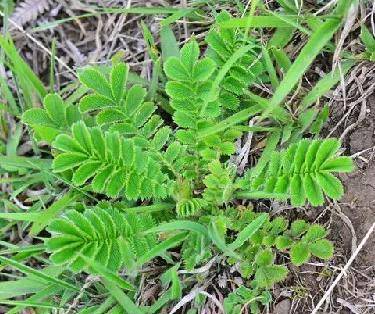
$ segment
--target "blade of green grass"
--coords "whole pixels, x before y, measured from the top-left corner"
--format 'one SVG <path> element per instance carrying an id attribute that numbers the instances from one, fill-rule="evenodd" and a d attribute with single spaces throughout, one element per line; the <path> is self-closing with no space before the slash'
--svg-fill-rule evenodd
<path id="1" fill-rule="evenodd" d="M 16 126 L 15 130 L 9 134 L 8 139 L 6 146 L 6 152 L 7 156 L 12 157 L 17 156 L 17 149 L 19 144 L 21 140 L 22 133 L 23 127 L 21 123 L 18 123 Z"/>
<path id="2" fill-rule="evenodd" d="M 16 280 L 6 281 L 0 282 L 0 299 L 7 299 L 25 295 L 35 293 L 41 290 L 46 286 L 46 282 L 41 280 L 36 280 L 35 276 L 31 275 L 27 275 L 29 276 Z M 40 271 L 50 276 L 56 277 L 60 275 L 63 271 L 63 267 L 59 266 L 48 266 Z M 55 282 L 51 286 L 56 286 Z"/>
<path id="3" fill-rule="evenodd" d="M 237 260 L 241 260 L 241 257 L 236 253 L 225 243 L 225 239 L 224 238 L 220 233 L 217 226 L 215 221 L 211 221 L 208 228 L 209 237 L 214 244 L 218 248 L 226 255 L 234 258 Z"/>
<path id="4" fill-rule="evenodd" d="M 256 103 L 260 106 L 262 110 L 266 110 L 270 105 L 269 99 L 264 98 L 250 91 L 245 91 L 245 93 L 249 98 L 251 100 Z M 284 123 L 288 123 L 289 120 L 290 122 L 290 115 L 285 109 L 281 107 L 277 107 L 274 111 L 272 117 L 273 119 L 278 120 Z"/>
<path id="5" fill-rule="evenodd" d="M 208 236 L 207 228 L 203 225 L 196 222 L 194 222 L 186 220 L 178 220 L 180 221 L 175 221 L 171 222 L 163 223 L 155 227 L 151 228 L 144 232 L 145 234 L 152 233 L 166 232 L 171 231 L 182 230 L 186 230 L 190 231 L 197 232 L 205 236 Z"/>
<path id="6" fill-rule="evenodd" d="M 0 77 L 0 91 L 2 96 L 6 101 L 6 105 L 9 106 L 9 111 L 12 115 L 16 116 L 20 116 L 20 111 L 17 105 L 16 99 L 14 98 L 12 93 L 9 87 L 8 88 L 8 84 L 5 79 L 1 76 Z"/>
<path id="7" fill-rule="evenodd" d="M 145 314 L 133 301 L 130 297 L 123 292 L 118 286 L 110 281 L 103 279 L 103 283 L 105 287 L 106 287 L 108 291 L 117 301 L 121 306 L 125 312 L 125 313 L 132 314 Z"/>
<path id="8" fill-rule="evenodd" d="M 280 106 L 289 93 L 290 93 L 319 53 L 320 53 L 324 46 L 329 42 L 333 35 L 337 30 L 341 23 L 340 19 L 329 19 L 320 26 L 318 30 L 314 32 L 292 65 L 277 89 L 275 91 L 270 101 L 270 106 L 263 112 L 262 117 L 263 118 L 267 117 L 271 113 L 279 106 Z"/>
<path id="9" fill-rule="evenodd" d="M 11 39 L 3 37 L 4 36 L 0 35 L 0 47 L 4 50 L 5 54 L 10 61 L 9 65 L 16 77 L 17 77 L 30 83 L 33 88 L 37 92 L 41 99 L 42 99 L 46 96 L 47 92 L 46 88 L 27 63 L 23 59 L 19 54 Z"/>
<path id="10" fill-rule="evenodd" d="M 39 214 L 39 219 L 35 220 L 33 224 L 30 231 L 30 235 L 33 236 L 37 235 L 40 232 L 49 224 L 51 220 L 55 218 L 60 212 L 66 208 L 71 204 L 74 203 L 78 196 L 78 195 L 71 192 L 68 192 L 68 193 L 62 196 L 61 198 L 56 201 L 45 210 L 41 213 L 37 213 Z"/>
<path id="11" fill-rule="evenodd" d="M 166 25 L 161 28 L 160 33 L 161 48 L 162 54 L 162 60 L 165 62 L 168 58 L 173 56 L 178 57 L 179 57 L 179 46 L 175 36 L 169 25 Z"/>
<path id="12" fill-rule="evenodd" d="M 152 77 L 149 89 L 148 95 L 148 99 L 151 101 L 153 101 L 159 87 L 159 79 L 160 77 L 162 72 L 161 67 L 161 59 L 159 58 L 154 62 L 152 72 Z"/>
<path id="13" fill-rule="evenodd" d="M 129 208 L 119 207 L 119 209 L 125 211 L 123 212 L 142 213 L 150 213 L 154 212 L 165 211 L 173 209 L 176 207 L 176 204 L 170 203 L 159 203 L 161 204 L 156 204 L 144 206 L 140 206 L 134 207 Z"/>
<path id="14" fill-rule="evenodd" d="M 50 68 L 50 72 L 49 89 L 52 94 L 54 92 L 55 78 L 55 69 L 56 45 L 56 39 L 54 38 L 52 42 L 51 49 Z"/>
<path id="15" fill-rule="evenodd" d="M 151 15 L 174 14 L 178 12 L 185 12 L 190 13 L 194 11 L 194 9 L 179 8 L 165 7 L 135 7 L 133 8 L 104 8 L 104 10 L 71 17 L 53 21 L 53 22 L 44 23 L 32 29 L 33 32 L 43 31 L 71 21 L 74 21 L 79 19 L 92 17 L 94 16 L 98 16 L 106 14 L 134 14 Z"/>
<path id="16" fill-rule="evenodd" d="M 45 298 L 49 298 L 53 299 L 61 290 L 62 289 L 52 285 L 50 285 L 43 289 L 42 288 L 30 297 L 23 300 L 24 304 L 17 305 L 6 313 L 9 314 L 16 314 L 21 313 L 24 308 L 27 307 L 27 304 L 32 303 L 36 303 L 42 301 L 47 299 Z"/>
<path id="17" fill-rule="evenodd" d="M 282 48 L 286 46 L 293 37 L 294 33 L 296 29 L 295 27 L 291 27 L 289 28 L 277 28 L 270 40 L 268 41 L 267 46 L 270 47 L 275 47 Z"/>
<path id="18" fill-rule="evenodd" d="M 52 161 L 53 160 L 46 159 L 42 159 L 26 157 L 16 156 L 11 157 L 7 156 L 0 156 L 0 169 L 2 166 L 7 167 L 13 167 L 21 169 L 25 169 L 42 170 L 47 170 L 51 169 Z"/>
<path id="19" fill-rule="evenodd" d="M 268 217 L 268 213 L 263 213 L 254 220 L 241 231 L 237 236 L 236 240 L 234 241 L 230 244 L 228 246 L 230 249 L 235 250 L 241 247 L 244 243 L 246 241 L 256 232 L 258 231 L 261 226 L 265 223 Z"/>
<path id="20" fill-rule="evenodd" d="M 265 67 L 268 73 L 273 90 L 276 90 L 279 84 L 279 80 L 278 79 L 277 74 L 270 56 L 267 49 L 263 45 L 262 47 L 262 52 L 264 59 Z"/>
<path id="21" fill-rule="evenodd" d="M 304 21 L 307 23 L 310 21 L 320 21 L 321 19 L 320 17 L 316 17 L 312 16 L 304 17 L 300 15 L 295 16 L 295 19 L 291 18 L 287 15 L 280 14 L 272 10 L 267 10 L 267 13 L 271 14 L 272 16 L 277 18 L 288 24 L 289 26 L 299 30 L 300 32 L 305 34 L 307 35 L 311 35 L 311 31 L 307 28 L 302 25 L 301 25 L 300 21 Z"/>
<path id="22" fill-rule="evenodd" d="M 73 285 L 62 280 L 53 277 L 47 274 L 46 274 L 39 270 L 37 270 L 11 259 L 1 256 L 0 257 L 0 261 L 5 265 L 9 265 L 19 270 L 19 271 L 28 275 L 33 275 L 37 279 L 45 283 L 54 284 L 66 289 L 79 291 L 80 289 Z"/>
<path id="23" fill-rule="evenodd" d="M 142 33 L 144 39 L 147 46 L 147 50 L 148 54 L 153 62 L 155 63 L 158 59 L 158 54 L 157 52 L 155 40 L 150 29 L 148 27 L 144 22 L 145 21 L 141 21 Z"/>
<path id="24" fill-rule="evenodd" d="M 255 167 L 251 168 L 250 173 L 250 178 L 254 178 L 258 176 L 263 170 L 265 166 L 266 166 L 272 155 L 272 152 L 274 152 L 280 139 L 281 133 L 278 131 L 271 133 L 268 137 L 265 149 L 263 150 L 262 154 Z"/>
<path id="25" fill-rule="evenodd" d="M 273 47 L 272 49 L 272 53 L 276 61 L 276 62 L 283 71 L 283 73 L 287 73 L 287 72 L 290 68 L 292 64 L 292 63 L 289 57 L 285 52 L 284 50 L 279 48 Z"/>
<path id="26" fill-rule="evenodd" d="M 268 199 L 287 200 L 290 196 L 291 195 L 284 193 L 278 193 L 262 191 L 242 191 L 235 194 L 238 199 L 250 199 L 248 200 L 255 199 Z"/>
<path id="27" fill-rule="evenodd" d="M 164 306 L 169 302 L 171 301 L 171 290 L 170 288 L 167 292 L 163 293 L 163 295 L 155 302 L 149 307 L 147 309 L 147 313 L 151 314 L 155 313 L 159 313 L 160 309 Z"/>
<path id="28" fill-rule="evenodd" d="M 24 253 L 29 253 L 40 252 L 46 249 L 44 245 L 45 244 L 35 244 L 37 245 L 20 246 L 16 246 L 8 248 L 10 249 L 3 250 L 1 251 L 1 255 L 9 254 Z M 5 245 L 6 242 L 0 241 L 0 245 L 1 244 Z"/>
<path id="29" fill-rule="evenodd" d="M 298 16 L 290 15 L 292 16 L 282 16 L 285 18 L 283 19 L 278 16 L 255 16 L 239 18 L 233 18 L 227 21 L 219 22 L 220 27 L 225 28 L 241 28 L 252 27 L 257 28 L 255 27 L 262 28 L 289 28 L 294 25 L 298 20 Z"/>
<path id="30" fill-rule="evenodd" d="M 305 95 L 300 104 L 299 111 L 303 111 L 306 109 L 333 88 L 341 79 L 341 75 L 345 75 L 357 62 L 354 60 L 347 60 L 342 63 L 341 70 L 340 74 L 340 68 L 336 67 L 334 71 L 326 74 L 323 78 L 321 78 L 313 88 Z"/>
<path id="31" fill-rule="evenodd" d="M 176 22 L 178 20 L 192 13 L 192 11 L 186 10 L 178 10 L 178 11 L 172 14 L 168 17 L 160 22 L 160 25 L 163 26 L 169 25 Z"/>
<path id="32" fill-rule="evenodd" d="M 0 213 L 0 219 L 6 219 L 10 220 L 23 221 L 34 222 L 38 220 L 40 216 L 40 213 Z"/>
<path id="33" fill-rule="evenodd" d="M 188 233 L 186 232 L 182 232 L 162 242 L 155 246 L 150 250 L 140 257 L 137 262 L 137 265 L 140 266 L 144 264 L 153 258 L 157 256 L 160 256 L 165 253 L 165 251 L 178 245 L 187 237 Z"/>
<path id="34" fill-rule="evenodd" d="M 123 289 L 131 291 L 135 291 L 135 289 L 133 285 L 122 278 L 119 275 L 108 269 L 106 267 L 99 263 L 82 255 L 79 256 L 85 261 L 85 262 L 88 266 L 94 270 L 94 272 L 98 274 L 107 280 L 113 283 L 117 286 Z"/>
<path id="35" fill-rule="evenodd" d="M 198 139 L 201 139 L 216 133 L 221 132 L 237 124 L 247 120 L 252 116 L 261 112 L 262 108 L 258 105 L 254 105 L 254 106 L 244 109 L 237 113 L 221 121 L 215 125 L 211 127 L 205 128 L 199 131 L 198 132 Z"/>
<path id="36" fill-rule="evenodd" d="M 105 301 L 101 303 L 99 307 L 92 313 L 94 314 L 103 314 L 108 313 L 108 310 L 113 307 L 116 302 L 114 298 L 112 296 L 108 296 Z"/>
<path id="37" fill-rule="evenodd" d="M 50 303 L 33 302 L 21 301 L 2 300 L 0 300 L 0 304 L 9 305 L 19 306 L 28 307 L 44 308 L 49 309 L 60 309 L 63 308 L 58 306 Z"/>

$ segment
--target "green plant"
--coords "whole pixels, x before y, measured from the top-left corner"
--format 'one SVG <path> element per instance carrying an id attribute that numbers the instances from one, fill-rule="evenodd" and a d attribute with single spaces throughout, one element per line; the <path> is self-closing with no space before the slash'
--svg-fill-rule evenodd
<path id="1" fill-rule="evenodd" d="M 17 306 L 41 304 L 50 308 L 60 307 L 51 297 L 50 285 L 58 284 L 62 307 L 79 292 L 96 312 L 155 313 L 181 299 L 185 292 L 208 277 L 209 265 L 216 267 L 232 267 L 240 273 L 246 284 L 226 296 L 224 307 L 228 313 L 239 313 L 245 306 L 255 313 L 271 301 L 271 289 L 288 276 L 288 261 L 298 267 L 313 257 L 328 260 L 333 256 L 333 245 L 327 238 L 329 233 L 323 226 L 302 220 L 290 221 L 286 218 L 255 210 L 248 202 L 262 199 L 286 202 L 295 207 L 324 205 L 325 197 L 337 200 L 343 196 L 343 186 L 335 174 L 354 170 L 352 159 L 341 155 L 340 141 L 336 139 L 319 139 L 319 133 L 328 116 L 328 107 L 311 106 L 340 79 L 336 72 L 319 81 L 318 86 L 301 97 L 301 107 L 284 106 L 284 100 L 294 88 L 321 49 L 331 46 L 330 39 L 340 24 L 339 19 L 330 17 L 311 28 L 315 31 L 293 64 L 282 48 L 281 39 L 271 41 L 279 45 L 271 49 L 258 38 L 249 35 L 249 24 L 291 27 L 284 20 L 298 22 L 286 14 L 283 21 L 272 15 L 239 20 L 241 26 L 226 12 L 220 12 L 204 43 L 199 43 L 194 37 L 178 50 L 168 25 L 163 26 L 162 47 L 174 47 L 159 58 L 157 51 L 152 53 L 155 75 L 150 84 L 139 85 L 130 80 L 129 66 L 114 58 L 111 67 L 87 67 L 81 71 L 77 84 L 86 94 L 73 101 L 64 100 L 59 93 L 49 95 L 30 72 L 27 81 L 32 81 L 43 106 L 23 111 L 22 118 L 36 141 L 49 144 L 51 158 L 42 159 L 1 156 L 2 166 L 16 172 L 25 170 L 43 174 L 42 182 L 58 194 L 68 193 L 46 209 L 46 217 L 40 217 L 50 199 L 41 200 L 28 212 L 0 212 L 0 217 L 23 221 L 27 230 L 30 223 L 32 235 L 41 232 L 44 242 L 9 259 L 2 258 L 1 262 L 16 268 L 27 275 L 27 280 L 38 278 L 49 285 L 43 293 L 37 291 L 22 304 L 12 303 Z M 240 175 L 233 158 L 238 152 L 235 142 L 251 131 L 265 144 L 256 147 L 256 162 Z M 164 291 L 154 303 L 137 304 L 137 287 L 142 285 L 145 274 L 145 265 L 158 265 L 163 270 L 154 272 Z M 77 288 L 76 280 L 83 272 L 101 277 L 94 289 L 103 300 L 102 305 L 90 304 L 91 290 Z M 39 271 L 20 263 L 45 251 L 51 253 L 48 267 Z M 11 69 L 19 74 L 26 68 L 17 64 L 12 44 L 1 37 L 0 43 L 8 50 Z M 258 84 L 270 84 L 274 92 L 270 100 L 258 95 Z M 143 26 L 149 43 L 153 43 L 152 36 Z M 208 267 L 206 272 L 194 271 L 201 266 Z M 244 123 L 253 118 L 255 125 L 249 126 Z M 208 45 L 206 53 L 202 54 L 201 45 Z M 237 205 L 243 199 L 248 206 Z M 275 62 L 283 72 L 273 68 Z M 15 250 L 10 245 L 7 254 Z"/>
<path id="2" fill-rule="evenodd" d="M 364 57 L 369 60 L 374 62 L 375 58 L 375 40 L 374 36 L 365 25 L 362 25 L 361 31 L 360 38 L 365 47 Z"/>
<path id="3" fill-rule="evenodd" d="M 127 266 L 132 265 L 137 257 L 141 256 L 157 244 L 154 235 L 144 235 L 141 233 L 155 225 L 152 217 L 144 215 L 128 214 L 121 214 L 117 209 L 107 206 L 103 207 L 99 207 L 85 209 L 83 213 L 73 210 L 66 212 L 64 217 L 56 219 L 49 225 L 48 231 L 55 236 L 45 241 L 47 248 L 53 253 L 50 258 L 55 265 L 68 264 L 70 269 L 76 272 L 81 270 L 87 265 L 80 255 L 94 260 L 94 261 L 111 270 L 116 271 L 121 267 L 124 262 Z"/>
<path id="4" fill-rule="evenodd" d="M 333 199 L 340 199 L 343 194 L 343 187 L 341 183 L 331 172 L 351 172 L 353 169 L 352 161 L 347 157 L 336 155 L 340 147 L 340 142 L 335 139 L 328 139 L 326 140 L 302 140 L 297 143 L 290 145 L 288 149 L 280 152 L 274 152 L 262 169 L 258 167 L 255 171 L 249 170 L 244 179 L 242 180 L 244 187 L 249 186 L 250 189 L 249 194 L 254 193 L 250 190 L 260 190 L 271 194 L 290 197 L 291 203 L 295 206 L 303 206 L 306 200 L 314 206 L 318 206 L 324 204 L 324 196 L 323 192 L 329 197 Z M 243 192 L 239 195 L 246 197 L 247 192 Z"/>

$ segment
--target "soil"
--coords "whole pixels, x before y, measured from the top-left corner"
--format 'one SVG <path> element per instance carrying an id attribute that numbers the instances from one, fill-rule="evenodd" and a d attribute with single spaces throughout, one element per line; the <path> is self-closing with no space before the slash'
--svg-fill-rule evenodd
<path id="1" fill-rule="evenodd" d="M 353 173 L 342 176 L 345 187 L 345 194 L 339 204 L 342 211 L 349 219 L 353 225 L 358 244 L 372 225 L 375 219 L 375 160 L 373 160 L 374 151 L 372 150 L 363 155 L 364 159 L 357 159 L 357 170 Z M 375 95 L 368 97 L 366 104 L 366 117 L 355 129 L 348 137 L 346 141 L 347 145 L 348 153 L 352 155 L 375 146 Z M 352 235 L 349 227 L 341 219 L 334 219 L 334 223 L 332 227 L 332 234 L 339 235 L 342 241 L 343 247 L 347 252 L 351 251 Z M 375 236 L 373 235 L 369 240 L 356 261 L 356 265 L 369 266 L 374 266 L 375 256 L 375 250 L 371 249 L 375 246 Z"/>

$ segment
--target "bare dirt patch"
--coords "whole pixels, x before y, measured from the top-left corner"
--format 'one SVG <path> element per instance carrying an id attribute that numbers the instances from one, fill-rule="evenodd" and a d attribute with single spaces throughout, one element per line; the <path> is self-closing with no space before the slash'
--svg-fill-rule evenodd
<path id="1" fill-rule="evenodd" d="M 361 122 L 356 125 L 355 129 L 344 138 L 344 143 L 346 143 L 348 153 L 357 157 L 357 169 L 354 173 L 342 176 L 346 188 L 345 195 L 338 205 L 337 211 L 341 209 L 343 214 L 348 217 L 354 229 L 354 235 L 350 228 L 350 224 L 344 222 L 343 219 L 338 220 L 334 219 L 332 234 L 341 237 L 343 248 L 349 253 L 352 249 L 352 245 L 357 245 L 352 240 L 353 235 L 357 238 L 357 242 L 361 240 L 371 226 L 375 219 L 375 162 L 374 158 L 375 136 L 375 95 L 372 95 L 365 100 L 365 116 Z M 365 266 L 374 266 L 375 260 L 375 250 L 373 249 L 375 244 L 375 237 L 372 236 L 361 253 L 356 263 Z M 355 118 L 347 120 L 350 121 Z"/>
<path id="2" fill-rule="evenodd" d="M 375 220 L 375 96 L 373 91 L 374 87 L 374 69 L 373 65 L 364 64 L 355 68 L 345 81 L 347 94 L 345 104 L 341 93 L 336 94 L 331 100 L 331 118 L 328 124 L 327 133 L 341 138 L 346 149 L 345 154 L 354 156 L 358 170 L 350 174 L 342 175 L 342 179 L 345 186 L 345 196 L 337 203 L 333 203 L 328 207 L 332 214 L 330 218 L 331 224 L 331 238 L 335 244 L 335 258 L 331 263 L 329 268 L 332 272 L 329 280 L 325 280 L 326 290 L 348 260 Z M 322 313 L 375 313 L 375 236 L 373 233 L 347 273 L 338 285 Z M 307 287 L 314 287 L 309 284 Z M 302 313 L 297 310 L 296 313 Z"/>

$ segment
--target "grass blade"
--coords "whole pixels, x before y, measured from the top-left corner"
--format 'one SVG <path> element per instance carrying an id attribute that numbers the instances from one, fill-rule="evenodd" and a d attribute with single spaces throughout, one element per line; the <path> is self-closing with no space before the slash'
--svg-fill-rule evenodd
<path id="1" fill-rule="evenodd" d="M 165 62 L 168 58 L 173 56 L 178 57 L 179 55 L 179 46 L 175 36 L 173 32 L 169 26 L 167 25 L 166 25 L 161 28 L 160 32 L 160 36 L 162 55 L 162 60 Z"/>
<path id="2" fill-rule="evenodd" d="M 58 200 L 56 201 L 44 211 L 41 213 L 37 213 L 39 214 L 39 218 L 35 221 L 34 222 L 31 228 L 30 233 L 32 236 L 36 235 L 40 232 L 48 225 L 51 220 L 55 218 L 58 214 L 72 203 L 73 203 L 78 196 L 77 194 L 74 195 L 73 193 L 69 192 L 62 197 Z"/>
<path id="3" fill-rule="evenodd" d="M 130 283 L 121 278 L 119 275 L 108 269 L 104 266 L 97 262 L 82 255 L 79 256 L 86 262 L 86 264 L 94 270 L 94 272 L 100 275 L 107 280 L 122 288 L 123 289 L 131 291 L 135 291 L 135 290 L 134 286 Z"/>
<path id="4" fill-rule="evenodd" d="M 22 264 L 12 259 L 0 256 L 0 260 L 3 264 L 12 266 L 13 267 L 19 270 L 19 271 L 28 275 L 32 275 L 36 278 L 45 283 L 54 284 L 66 289 L 79 291 L 80 289 L 73 285 L 62 280 L 53 277 L 38 270 L 32 268 L 28 266 Z"/>
<path id="5" fill-rule="evenodd" d="M 40 280 L 36 280 L 35 276 L 31 275 L 26 276 L 28 277 L 24 277 L 18 280 L 0 282 L 0 299 L 7 299 L 25 295 L 35 293 L 42 290 L 46 285 L 45 281 Z M 63 272 L 63 268 L 59 266 L 49 266 L 40 271 L 50 276 L 57 277 Z M 56 287 L 56 283 L 52 285 Z"/>
<path id="6" fill-rule="evenodd" d="M 215 245 L 218 248 L 226 255 L 234 258 L 237 260 L 241 260 L 241 257 L 232 250 L 225 242 L 225 240 L 221 235 L 216 225 L 216 221 L 211 221 L 211 222 L 208 229 L 210 239 Z"/>
<path id="7" fill-rule="evenodd" d="M 353 67 L 356 62 L 353 60 L 348 60 L 343 62 L 341 70 L 342 74 L 340 73 L 340 69 L 337 67 L 334 71 L 327 74 L 322 78 L 318 82 L 309 92 L 302 100 L 299 109 L 300 111 L 304 111 L 306 109 L 321 97 L 323 96 L 337 84 L 340 80 L 342 75 L 344 75 Z"/>
<path id="8" fill-rule="evenodd" d="M 146 314 L 140 309 L 139 309 L 137 305 L 115 284 L 105 279 L 104 278 L 103 283 L 104 285 L 112 296 L 114 297 L 121 306 L 125 312 L 125 313 L 132 314 Z"/>
<path id="9" fill-rule="evenodd" d="M 20 221 L 24 221 L 33 222 L 37 221 L 40 217 L 40 213 L 0 213 L 0 219 L 4 219 Z"/>
<path id="10" fill-rule="evenodd" d="M 268 73 L 273 90 L 274 90 L 278 87 L 279 83 L 278 77 L 272 61 L 267 49 L 263 45 L 262 48 L 262 52 L 264 59 L 265 66 Z"/>
<path id="11" fill-rule="evenodd" d="M 331 18 L 322 24 L 312 35 L 307 43 L 303 48 L 300 53 L 279 85 L 270 101 L 270 105 L 268 109 L 266 109 L 262 115 L 263 118 L 267 117 L 276 107 L 280 106 L 283 101 L 292 90 L 302 76 L 323 48 L 329 41 L 342 22 L 338 19 Z"/>
<path id="12" fill-rule="evenodd" d="M 261 112 L 261 110 L 260 106 L 256 105 L 249 108 L 244 109 L 237 113 L 221 121 L 215 125 L 211 127 L 205 128 L 199 131 L 198 134 L 198 138 L 201 139 L 216 133 L 221 132 L 232 126 L 247 120 L 252 116 L 260 112 Z"/>
<path id="13" fill-rule="evenodd" d="M 294 25 L 298 20 L 298 16 L 290 15 L 292 16 L 284 16 L 281 18 L 278 16 L 253 16 L 241 18 L 233 18 L 227 21 L 221 22 L 219 23 L 220 27 L 225 28 L 245 28 L 249 27 L 270 28 L 289 28 Z"/>
<path id="14" fill-rule="evenodd" d="M 138 14 L 147 15 L 170 14 L 174 14 L 178 12 L 187 12 L 186 15 L 194 11 L 194 9 L 184 8 L 158 7 L 154 7 L 145 7 L 123 8 L 104 8 L 95 12 L 71 17 L 53 21 L 52 22 L 44 23 L 32 29 L 33 32 L 42 31 L 52 28 L 56 27 L 67 22 L 74 21 L 79 19 L 92 17 L 94 16 L 98 16 L 106 14 Z"/>
<path id="15" fill-rule="evenodd" d="M 47 92 L 46 88 L 29 66 L 23 59 L 19 54 L 16 48 L 11 40 L 4 37 L 0 34 L 0 46 L 4 51 L 6 55 L 11 62 L 10 66 L 15 75 L 21 79 L 28 81 L 37 92 L 41 99 L 42 99 L 46 96 Z"/>
<path id="16" fill-rule="evenodd" d="M 237 249 L 242 246 L 244 242 L 248 240 L 255 232 L 259 230 L 260 227 L 264 224 L 268 217 L 268 213 L 263 213 L 254 220 L 241 231 L 237 236 L 236 240 L 227 246 L 233 250 Z"/>
<path id="17" fill-rule="evenodd" d="M 51 169 L 52 161 L 53 160 L 45 159 L 32 158 L 17 156 L 11 156 L 13 157 L 5 156 L 0 156 L 0 169 L 2 166 L 7 167 L 12 167 L 22 169 L 44 170 L 48 170 Z"/>
<path id="18" fill-rule="evenodd" d="M 31 302 L 23 301 L 18 301 L 4 300 L 0 300 L 0 304 L 27 307 L 45 308 L 48 309 L 60 309 L 63 308 L 58 306 L 50 303 Z"/>
<path id="19" fill-rule="evenodd" d="M 145 234 L 152 233 L 166 232 L 171 231 L 182 230 L 186 230 L 190 231 L 197 232 L 205 236 L 208 236 L 208 232 L 206 227 L 201 224 L 194 222 L 186 220 L 178 220 L 180 221 L 175 221 L 171 222 L 163 223 L 157 226 L 146 231 L 145 230 Z"/>
<path id="20" fill-rule="evenodd" d="M 140 257 L 137 262 L 138 266 L 140 266 L 157 256 L 161 256 L 165 251 L 178 245 L 187 237 L 188 233 L 186 232 L 182 232 L 158 244 L 145 254 Z"/>

